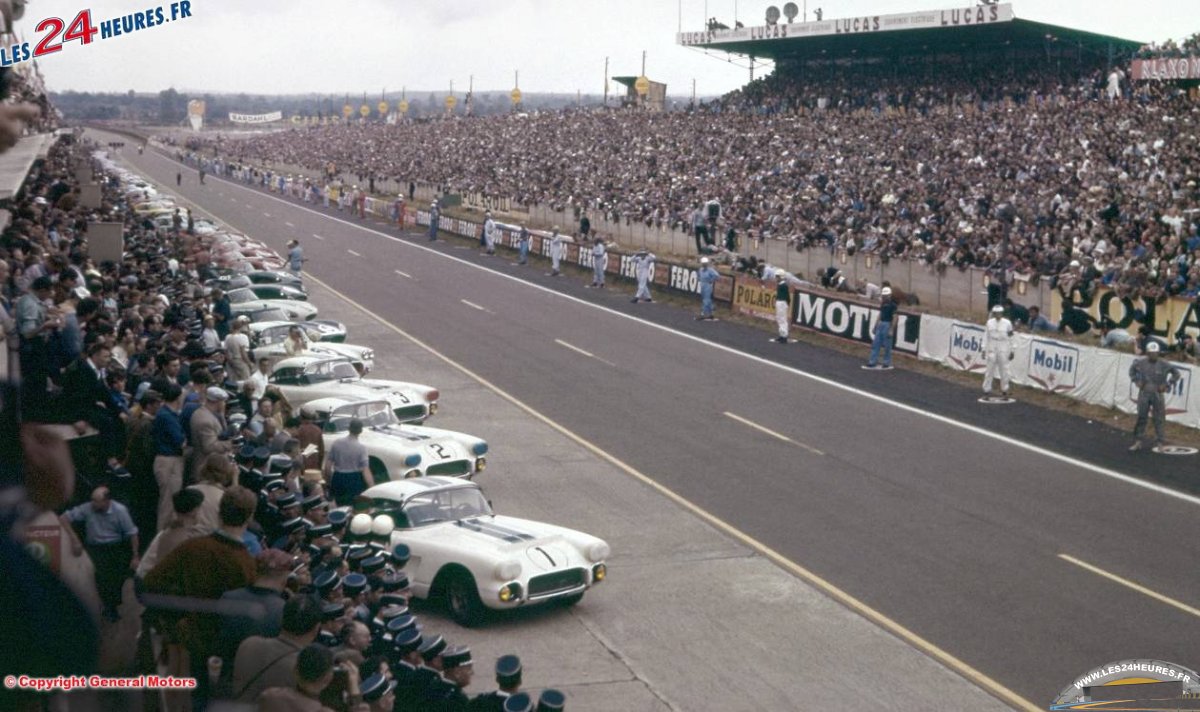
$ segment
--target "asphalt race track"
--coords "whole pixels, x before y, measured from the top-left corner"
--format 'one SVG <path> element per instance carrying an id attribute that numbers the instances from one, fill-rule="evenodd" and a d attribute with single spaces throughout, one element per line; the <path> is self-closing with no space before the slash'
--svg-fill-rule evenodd
<path id="1" fill-rule="evenodd" d="M 862 358 L 800 344 L 783 347 L 768 343 L 765 332 L 729 322 L 697 323 L 679 307 L 628 304 L 629 290 L 588 290 L 573 276 L 551 281 L 542 263 L 517 268 L 509 256 L 483 257 L 460 240 L 436 242 L 303 205 L 211 176 L 203 187 L 187 167 L 182 189 L 173 185 L 178 164 L 160 154 L 127 152 L 123 160 L 163 186 L 282 253 L 286 239 L 301 240 L 312 276 L 475 373 L 549 419 L 1035 704 L 1043 705 L 1080 672 L 1115 659 L 1147 657 L 1200 666 L 1200 499 L 1172 492 L 1200 491 L 1197 459 L 1125 454 L 1129 436 L 1076 418 L 1020 404 L 1002 408 L 980 406 L 977 392 L 905 371 L 902 357 L 891 374 L 860 371 Z M 681 595 L 723 596 L 724 580 L 703 581 Z M 713 348 L 688 335 L 733 348 Z M 678 330 L 660 329 L 623 313 Z"/>

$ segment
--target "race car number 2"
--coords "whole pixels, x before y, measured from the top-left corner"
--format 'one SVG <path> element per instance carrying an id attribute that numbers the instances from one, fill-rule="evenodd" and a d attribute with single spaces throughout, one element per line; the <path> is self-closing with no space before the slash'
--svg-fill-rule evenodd
<path id="1" fill-rule="evenodd" d="M 68 43 L 77 42 L 86 46 L 94 41 L 118 37 L 161 26 L 167 23 L 192 17 L 192 0 L 179 0 L 168 5 L 135 12 L 94 23 L 90 9 L 81 10 L 69 23 L 60 17 L 48 17 L 40 21 L 33 30 L 41 36 L 31 47 L 30 41 L 0 48 L 0 66 L 10 66 L 62 51 Z"/>

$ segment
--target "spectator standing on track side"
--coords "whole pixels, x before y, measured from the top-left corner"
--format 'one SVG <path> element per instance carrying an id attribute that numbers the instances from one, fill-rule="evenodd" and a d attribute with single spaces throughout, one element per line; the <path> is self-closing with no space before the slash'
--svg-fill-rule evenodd
<path id="1" fill-rule="evenodd" d="M 496 225 L 489 210 L 485 214 L 485 220 L 483 226 L 481 238 L 481 246 L 485 248 L 485 253 L 490 256 L 495 254 Z"/>
<path id="2" fill-rule="evenodd" d="M 1155 445 L 1165 444 L 1165 394 L 1181 377 L 1176 367 L 1166 361 L 1160 360 L 1160 345 L 1153 341 L 1147 344 L 1145 356 L 1132 364 L 1129 373 L 1131 382 L 1139 389 L 1137 401 L 1137 419 L 1134 430 L 1134 443 L 1128 448 L 1131 452 L 1140 450 L 1148 446 L 1144 439 L 1148 417 L 1152 417 L 1155 434 Z"/>
<path id="3" fill-rule="evenodd" d="M 63 530 L 70 541 L 74 556 L 81 556 L 84 549 L 84 543 L 79 541 L 73 525 L 80 522 L 85 524 L 86 547 L 94 566 L 96 587 L 103 605 L 103 617 L 110 622 L 120 618 L 118 609 L 122 601 L 124 581 L 138 565 L 140 552 L 139 533 L 124 505 L 113 500 L 108 487 L 98 487 L 92 492 L 91 501 L 68 510 L 59 517 Z"/>
<path id="4" fill-rule="evenodd" d="M 518 251 L 518 265 L 527 265 L 531 240 L 531 236 L 526 226 L 522 225 L 517 237 Z"/>
<path id="5" fill-rule="evenodd" d="M 778 329 L 778 336 L 774 341 L 784 344 L 788 343 L 789 338 L 790 296 L 790 286 L 787 280 L 787 274 L 780 270 L 776 275 L 777 282 L 775 300 L 775 318 Z"/>
<path id="6" fill-rule="evenodd" d="M 633 258 L 637 283 L 637 290 L 631 302 L 636 303 L 640 301 L 653 302 L 648 285 L 654 275 L 656 256 L 644 248 L 637 252 Z"/>
<path id="7" fill-rule="evenodd" d="M 886 370 L 892 370 L 892 345 L 895 335 L 896 315 L 897 307 L 896 303 L 892 298 L 892 291 L 890 287 L 884 287 L 881 291 L 881 301 L 879 319 L 875 326 L 869 359 L 864 368 L 873 370 L 877 369 Z M 883 352 L 882 365 L 879 361 L 881 348 Z"/>
<path id="8" fill-rule="evenodd" d="M 581 215 L 579 223 L 579 234 L 586 239 L 590 232 L 591 225 L 590 220 L 585 211 Z"/>
<path id="9" fill-rule="evenodd" d="M 710 264 L 709 258 L 703 256 L 700 261 L 699 280 L 702 303 L 701 315 L 696 320 L 715 320 L 713 313 L 713 296 L 715 284 L 719 278 L 719 274 Z"/>
<path id="10" fill-rule="evenodd" d="M 992 307 L 991 316 L 985 326 L 983 342 L 983 352 L 987 365 L 983 383 L 983 393 L 990 398 L 993 381 L 998 370 L 1001 381 L 1001 396 L 1007 398 L 1009 394 L 1010 382 L 1010 373 L 1009 364 L 1014 358 L 1012 339 L 1014 326 L 1011 321 L 1004 317 L 1004 308 L 998 304 Z"/>
<path id="11" fill-rule="evenodd" d="M 177 171 L 176 182 L 177 180 L 177 187 L 181 187 L 182 177 L 182 173 L 181 171 Z"/>
<path id="12" fill-rule="evenodd" d="M 702 206 L 698 206 L 692 214 L 692 226 L 698 255 L 704 253 L 703 245 L 708 241 L 708 231 L 705 212 Z"/>
<path id="13" fill-rule="evenodd" d="M 430 212 L 429 237 L 429 241 L 433 242 L 437 240 L 438 226 L 440 218 L 440 210 L 437 201 L 435 200 L 431 203 Z"/>
<path id="14" fill-rule="evenodd" d="M 592 251 L 593 282 L 588 286 L 598 288 L 605 288 L 605 267 L 607 263 L 607 257 L 605 244 L 602 237 L 596 236 Z"/>
<path id="15" fill-rule="evenodd" d="M 205 183 L 205 178 L 206 172 L 202 164 L 198 171 L 199 179 L 199 183 L 204 186 Z"/>
<path id="16" fill-rule="evenodd" d="M 556 224 L 552 230 L 552 235 L 550 239 L 549 248 L 552 269 L 551 276 L 559 276 L 562 257 L 565 249 L 565 242 L 563 236 L 559 234 L 559 228 Z"/>
<path id="17" fill-rule="evenodd" d="M 299 244 L 298 240 L 294 239 L 288 243 L 289 250 L 288 253 L 288 265 L 290 272 L 298 277 L 301 276 L 303 264 L 306 260 L 303 256 L 303 251 Z"/>

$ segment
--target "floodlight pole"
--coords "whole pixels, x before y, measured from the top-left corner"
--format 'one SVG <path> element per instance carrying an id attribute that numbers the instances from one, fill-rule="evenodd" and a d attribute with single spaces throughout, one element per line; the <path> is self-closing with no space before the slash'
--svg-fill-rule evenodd
<path id="1" fill-rule="evenodd" d="M 607 107 L 608 103 L 608 85 L 609 57 L 605 57 L 604 82 L 603 92 L 604 98 L 604 106 Z"/>

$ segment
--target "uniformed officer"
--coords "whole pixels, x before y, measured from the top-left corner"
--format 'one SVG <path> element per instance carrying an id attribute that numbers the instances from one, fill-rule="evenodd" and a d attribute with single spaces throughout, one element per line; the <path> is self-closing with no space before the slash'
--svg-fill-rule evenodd
<path id="1" fill-rule="evenodd" d="M 456 712 L 468 710 L 469 699 L 463 690 L 470 685 L 473 673 L 473 664 L 469 648 L 465 646 L 456 646 L 446 649 L 442 656 L 443 670 L 440 684 L 435 687 L 431 700 L 435 701 L 438 709 L 452 710 Z"/>
<path id="2" fill-rule="evenodd" d="M 321 608 L 322 621 L 316 642 L 332 649 L 342 645 L 342 636 L 345 626 L 345 605 L 340 602 L 323 602 Z"/>
<path id="3" fill-rule="evenodd" d="M 1146 347 L 1146 355 L 1132 364 L 1129 373 L 1131 382 L 1139 389 L 1137 403 L 1137 419 L 1134 431 L 1134 443 L 1130 446 L 1129 451 L 1138 451 L 1148 446 L 1144 439 L 1148 418 L 1151 410 L 1156 439 L 1154 445 L 1162 445 L 1165 441 L 1165 394 L 1181 377 L 1175 366 L 1160 359 L 1160 345 L 1152 340 Z"/>
<path id="4" fill-rule="evenodd" d="M 391 662 L 391 668 L 397 683 L 395 708 L 396 712 L 403 712 L 420 709 L 423 686 L 422 673 L 418 672 L 423 662 L 419 651 L 423 643 L 420 631 L 413 628 L 396 635 L 393 641 L 395 655 Z"/>
<path id="5" fill-rule="evenodd" d="M 552 230 L 552 235 L 550 241 L 549 248 L 552 267 L 551 276 L 559 276 L 561 263 L 565 250 L 565 241 L 562 235 L 560 235 L 558 226 L 554 226 Z"/>
<path id="6" fill-rule="evenodd" d="M 536 712 L 561 712 L 565 706 L 565 696 L 561 691 L 553 689 L 546 689 L 540 694 L 536 710 Z"/>
<path id="7" fill-rule="evenodd" d="M 486 255 L 494 255 L 495 251 L 495 240 L 497 227 L 489 210 L 485 214 L 485 220 L 483 226 L 481 241 L 481 247 L 484 247 Z"/>
<path id="8" fill-rule="evenodd" d="M 634 256 L 635 275 L 637 280 L 637 290 L 631 302 L 636 303 L 640 301 L 653 302 L 649 289 L 649 285 L 654 273 L 656 256 L 643 247 Z"/>
<path id="9" fill-rule="evenodd" d="M 534 708 L 533 701 L 529 694 L 524 692 L 520 692 L 508 698 L 504 701 L 503 708 L 503 712 L 534 712 Z"/>
<path id="10" fill-rule="evenodd" d="M 367 704 L 371 712 L 392 712 L 396 702 L 395 691 L 397 687 L 397 682 L 377 673 L 363 680 L 360 685 L 360 691 L 363 702 Z"/>
<path id="11" fill-rule="evenodd" d="M 442 655 L 447 646 L 443 637 L 438 634 L 424 640 L 420 646 L 419 651 L 421 660 L 414 673 L 415 697 L 420 703 L 415 709 L 425 709 L 442 684 Z"/>
<path id="12" fill-rule="evenodd" d="M 699 279 L 702 304 L 701 315 L 696 319 L 701 320 L 713 320 L 713 294 L 715 285 L 720 275 L 711 265 L 708 257 L 702 257 L 700 261 Z"/>
<path id="13" fill-rule="evenodd" d="M 605 288 L 605 269 L 607 261 L 606 247 L 602 237 L 596 236 L 591 252 L 593 257 L 593 281 L 590 286 L 597 288 Z"/>
<path id="14" fill-rule="evenodd" d="M 495 671 L 495 677 L 499 690 L 479 695 L 472 700 L 470 709 L 482 712 L 503 712 L 505 700 L 518 693 L 522 682 L 522 665 L 518 656 L 509 654 L 500 657 L 497 661 Z"/>
<path id="15" fill-rule="evenodd" d="M 1014 359 L 1013 342 L 1013 323 L 1005 317 L 1002 305 L 995 305 L 991 311 L 991 316 L 985 326 L 983 341 L 983 351 L 987 366 L 983 383 L 984 396 L 990 396 L 993 382 L 998 370 L 1001 381 L 1001 395 L 1007 398 L 1009 394 L 1010 382 L 1009 362 Z"/>
<path id="16" fill-rule="evenodd" d="M 440 215 L 440 210 L 437 201 L 435 200 L 431 203 L 430 214 L 430 221 L 428 237 L 429 241 L 437 241 L 438 226 Z"/>
<path id="17" fill-rule="evenodd" d="M 778 330 L 778 337 L 774 340 L 779 343 L 788 343 L 789 337 L 789 321 L 790 287 L 787 280 L 787 273 L 780 271 L 775 274 L 777 282 L 775 298 L 775 318 Z"/>
<path id="18" fill-rule="evenodd" d="M 517 237 L 518 255 L 518 260 L 517 264 L 525 266 L 528 262 L 528 257 L 531 240 L 531 235 L 526 226 L 522 225 Z"/>

